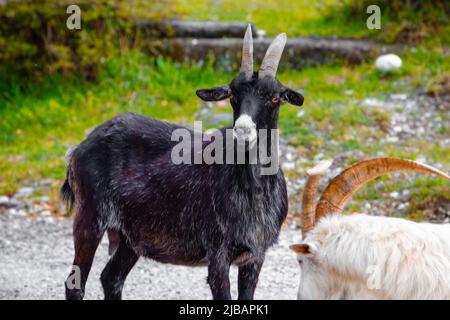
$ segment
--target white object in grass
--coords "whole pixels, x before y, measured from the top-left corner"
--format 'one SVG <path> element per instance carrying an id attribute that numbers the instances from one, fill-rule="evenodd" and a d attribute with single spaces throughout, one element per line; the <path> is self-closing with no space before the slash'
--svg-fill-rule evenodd
<path id="1" fill-rule="evenodd" d="M 376 69 L 383 72 L 388 72 L 399 69 L 402 65 L 402 61 L 400 57 L 394 54 L 385 54 L 387 55 L 382 55 L 377 58 L 375 62 Z"/>

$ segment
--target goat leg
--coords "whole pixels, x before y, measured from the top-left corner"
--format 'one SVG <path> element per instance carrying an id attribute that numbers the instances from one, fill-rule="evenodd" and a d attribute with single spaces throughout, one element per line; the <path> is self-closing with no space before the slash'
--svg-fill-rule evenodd
<path id="1" fill-rule="evenodd" d="M 208 267 L 208 281 L 212 294 L 214 300 L 231 300 L 230 286 L 229 275 L 230 263 L 229 259 L 223 258 L 224 255 L 216 254 L 210 261 Z"/>
<path id="2" fill-rule="evenodd" d="M 92 264 L 96 250 L 102 238 L 104 231 L 99 226 L 96 220 L 96 213 L 92 205 L 84 204 L 79 210 L 75 219 L 73 228 L 75 256 L 73 262 L 73 268 L 66 281 L 65 282 L 65 292 L 67 300 L 81 300 L 84 298 L 85 290 L 85 286 Z"/>
<path id="3" fill-rule="evenodd" d="M 245 265 L 239 267 L 238 278 L 238 300 L 253 300 L 254 293 L 256 288 L 259 276 L 260 271 L 264 260 L 263 260 Z"/>
<path id="4" fill-rule="evenodd" d="M 122 296 L 122 291 L 125 280 L 127 276 L 137 261 L 139 257 L 134 251 L 133 249 L 128 246 L 123 236 L 120 236 L 120 241 L 117 248 L 102 272 L 101 277 L 101 282 L 103 287 L 105 300 L 121 300 Z"/>

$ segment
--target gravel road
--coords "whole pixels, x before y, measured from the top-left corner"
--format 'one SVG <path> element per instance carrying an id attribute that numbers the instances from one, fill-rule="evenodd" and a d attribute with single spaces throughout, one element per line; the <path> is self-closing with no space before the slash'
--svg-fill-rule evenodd
<path id="1" fill-rule="evenodd" d="M 57 218 L 50 216 L 23 216 L 0 213 L 0 299 L 64 299 L 64 282 L 73 258 L 72 229 L 72 220 L 67 218 Z M 205 267 L 186 267 L 161 264 L 148 259 L 141 258 L 130 274 L 125 284 L 123 295 L 123 299 L 210 299 L 211 295 L 206 280 L 207 271 Z M 282 231 L 278 244 L 269 250 L 255 295 L 255 299 L 295 299 L 299 278 L 299 269 L 294 255 L 287 247 L 300 238 L 300 231 L 286 226 Z M 108 259 L 106 238 L 99 247 L 87 284 L 85 299 L 102 299 L 103 295 L 99 279 L 100 274 Z M 233 267 L 230 275 L 233 297 L 237 297 L 237 268 Z"/>

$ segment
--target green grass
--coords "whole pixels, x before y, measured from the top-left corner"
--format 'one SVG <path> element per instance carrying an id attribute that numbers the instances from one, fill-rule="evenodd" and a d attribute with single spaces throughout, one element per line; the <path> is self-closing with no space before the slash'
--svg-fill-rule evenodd
<path id="1" fill-rule="evenodd" d="M 116 59 L 109 62 L 97 83 L 91 83 L 57 77 L 48 78 L 38 83 L 32 83 L 22 80 L 11 82 L 0 82 L 1 93 L 0 104 L 0 193 L 11 193 L 19 186 L 44 177 L 58 179 L 62 179 L 64 172 L 63 156 L 69 144 L 76 144 L 84 138 L 88 129 L 93 127 L 121 112 L 132 111 L 149 115 L 156 118 L 180 122 L 187 122 L 193 119 L 193 114 L 198 108 L 198 100 L 194 93 L 197 88 L 209 86 L 213 83 L 223 83 L 229 80 L 228 75 L 214 71 L 210 65 L 179 65 L 161 60 L 155 61 L 137 52 L 133 52 L 125 57 Z"/>
<path id="2" fill-rule="evenodd" d="M 0 193 L 10 193 L 28 182 L 45 177 L 61 179 L 64 174 L 63 156 L 69 144 L 76 144 L 85 137 L 87 130 L 121 112 L 132 111 L 167 120 L 191 124 L 200 102 L 194 93 L 196 89 L 218 85 L 230 81 L 233 75 L 212 68 L 212 64 L 200 65 L 196 64 L 182 65 L 162 60 L 155 61 L 137 52 L 132 52 L 127 55 L 108 62 L 97 83 L 92 83 L 57 77 L 48 78 L 38 83 L 19 81 L 1 83 L 0 122 L 0 173 Z M 442 73 L 449 63 L 432 52 L 420 52 L 405 56 L 405 70 L 388 77 L 376 72 L 370 64 L 355 66 L 336 65 L 304 69 L 300 71 L 282 70 L 278 76 L 281 81 L 295 89 L 302 91 L 305 97 L 304 116 L 300 118 L 296 115 L 299 109 L 288 105 L 282 106 L 280 123 L 283 135 L 293 136 L 293 142 L 308 157 L 314 156 L 323 147 L 330 153 L 326 156 L 335 156 L 346 150 L 357 148 L 369 155 L 381 149 L 394 154 L 414 158 L 414 154 L 401 154 L 394 146 L 365 145 L 364 141 L 370 137 L 379 138 L 385 134 L 380 130 L 371 130 L 390 117 L 384 110 L 364 109 L 356 101 L 365 97 L 383 98 L 389 92 L 411 92 L 418 85 L 425 84 L 437 74 Z M 427 153 L 431 159 L 445 163 L 449 157 L 448 152 L 425 144 L 420 151 Z M 421 73 L 425 62 L 429 68 L 426 73 Z M 353 95 L 346 94 L 346 90 L 353 90 Z"/>
<path id="3" fill-rule="evenodd" d="M 90 129 L 121 112 L 132 111 L 170 121 L 191 125 L 201 103 L 195 95 L 195 90 L 229 82 L 235 74 L 223 71 L 209 62 L 204 64 L 179 64 L 161 59 L 155 60 L 133 50 L 121 56 L 108 60 L 96 82 L 89 82 L 70 77 L 55 76 L 36 81 L 13 76 L 0 75 L 0 194 L 12 194 L 20 187 L 44 178 L 56 180 L 50 192 L 52 198 L 56 198 L 57 189 L 65 173 L 64 154 L 70 145 L 79 143 Z M 383 127 L 389 122 L 390 113 L 382 108 L 363 108 L 358 101 L 370 97 L 382 99 L 392 93 L 410 93 L 418 90 L 443 91 L 439 84 L 450 72 L 450 59 L 442 54 L 442 45 L 432 46 L 426 44 L 403 54 L 403 68 L 388 76 L 375 71 L 371 62 L 356 66 L 340 64 L 304 68 L 300 70 L 279 69 L 278 78 L 282 82 L 305 95 L 304 114 L 298 118 L 299 108 L 288 105 L 282 106 L 280 117 L 280 130 L 298 149 L 301 157 L 307 160 L 299 172 L 287 172 L 290 176 L 301 175 L 320 153 L 330 159 L 357 148 L 362 156 L 349 156 L 343 165 L 348 165 L 364 157 L 375 157 L 382 151 L 385 155 L 415 159 L 420 153 L 433 163 L 441 163 L 450 168 L 450 150 L 416 139 L 405 140 L 401 143 L 378 143 L 386 134 Z M 177 9 L 184 18 L 195 19 L 237 20 L 252 21 L 270 34 L 287 31 L 288 35 L 330 35 L 371 37 L 382 31 L 368 32 L 364 21 L 329 15 L 334 2 L 325 0 L 322 4 L 313 4 L 308 1 L 242 1 L 220 0 L 221 6 L 215 6 L 213 1 L 189 1 L 181 0 Z M 420 182 L 408 180 L 402 185 L 385 178 L 386 185 L 379 189 L 364 188 L 355 198 L 357 205 L 365 199 L 375 199 L 385 195 L 386 189 L 412 187 L 411 213 L 413 218 L 419 217 L 424 210 L 420 205 L 444 197 L 450 201 L 450 188 L 443 182 L 435 183 L 435 178 L 423 178 Z M 438 43 L 441 37 L 438 33 L 427 44 Z M 438 133 L 448 138 L 448 128 L 442 127 Z M 450 115 L 443 112 L 442 121 L 448 123 Z M 230 107 L 220 107 L 220 112 L 231 112 Z"/>

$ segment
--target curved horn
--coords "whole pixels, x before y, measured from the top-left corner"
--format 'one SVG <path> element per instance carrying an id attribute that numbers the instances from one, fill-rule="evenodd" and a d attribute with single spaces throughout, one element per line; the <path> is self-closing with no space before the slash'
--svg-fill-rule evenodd
<path id="1" fill-rule="evenodd" d="M 242 55 L 242 60 L 241 65 L 240 72 L 245 74 L 245 76 L 248 80 L 252 78 L 253 72 L 253 48 L 252 31 L 251 24 L 248 24 L 244 38 L 243 42 Z"/>
<path id="2" fill-rule="evenodd" d="M 280 61 L 287 38 L 285 33 L 281 33 L 273 40 L 266 53 L 259 70 L 259 80 L 267 76 L 275 77 L 277 71 L 278 65 Z"/>
<path id="3" fill-rule="evenodd" d="M 317 195 L 317 190 L 321 174 L 327 170 L 332 164 L 332 160 L 322 160 L 314 167 L 308 170 L 307 171 L 308 178 L 303 192 L 302 203 L 302 213 L 301 217 L 302 221 L 302 235 L 304 239 L 307 233 L 314 227 L 315 212 Z"/>
<path id="4" fill-rule="evenodd" d="M 394 158 L 378 158 L 364 161 L 355 164 L 345 170 L 331 181 L 323 193 L 317 206 L 315 218 L 317 222 L 322 216 L 337 213 L 341 213 L 351 197 L 357 190 L 370 180 L 382 175 L 393 172 L 412 171 L 419 171 L 434 174 L 450 180 L 450 176 L 439 170 L 430 166 L 413 161 Z"/>

